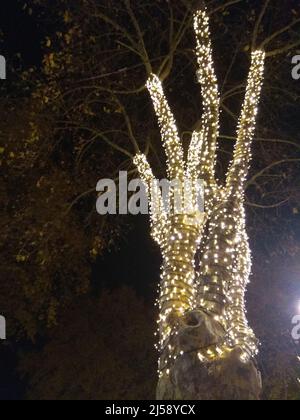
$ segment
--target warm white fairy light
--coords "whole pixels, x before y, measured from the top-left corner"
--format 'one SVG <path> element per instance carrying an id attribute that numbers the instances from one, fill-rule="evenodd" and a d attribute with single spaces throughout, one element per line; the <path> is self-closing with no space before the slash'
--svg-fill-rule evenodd
<path id="1" fill-rule="evenodd" d="M 242 108 L 242 112 L 239 120 L 237 138 L 234 154 L 234 159 L 230 167 L 227 178 L 227 185 L 229 189 L 234 190 L 235 187 L 243 200 L 244 194 L 244 183 L 248 174 L 249 164 L 251 157 L 251 148 L 255 127 L 258 108 L 261 92 L 264 73 L 265 52 L 260 50 L 252 52 L 252 59 L 250 71 L 248 79 L 245 100 Z"/>
<path id="2" fill-rule="evenodd" d="M 220 102 L 217 81 L 213 64 L 208 14 L 204 9 L 195 13 L 194 26 L 197 41 L 196 52 L 199 70 L 198 75 L 202 90 L 204 109 L 201 128 L 193 133 L 186 164 L 184 161 L 182 145 L 180 141 L 175 120 L 164 94 L 161 82 L 157 76 L 151 75 L 147 83 L 161 130 L 162 141 L 167 157 L 167 171 L 171 180 L 176 179 L 182 181 L 186 178 L 190 181 L 186 202 L 189 201 L 184 214 L 167 214 L 164 210 L 162 196 L 146 157 L 141 154 L 136 156 L 135 163 L 146 186 L 151 204 L 152 235 L 161 248 L 163 259 L 158 303 L 160 314 L 158 322 L 160 361 L 160 375 L 169 374 L 174 361 L 184 353 L 175 347 L 172 337 L 176 337 L 182 316 L 194 309 L 200 309 L 211 315 L 224 329 L 223 341 L 197 353 L 199 360 L 204 363 L 225 357 L 235 348 L 239 347 L 241 361 L 247 363 L 257 352 L 257 340 L 247 321 L 245 305 L 245 294 L 251 271 L 251 256 L 246 228 L 244 201 L 244 186 L 251 157 L 251 148 L 263 78 L 265 54 L 262 50 L 253 52 L 245 99 L 239 123 L 233 162 L 230 166 L 225 187 L 219 186 L 215 178 L 215 166 L 217 142 L 219 131 Z M 206 216 L 197 210 L 197 197 L 199 186 L 196 181 L 199 177 L 204 178 Z M 195 256 L 200 247 L 201 256 L 199 278 L 195 272 Z M 205 234 L 203 228 L 207 222 Z"/>
<path id="3" fill-rule="evenodd" d="M 228 286 L 228 297 L 229 303 L 227 311 L 228 324 L 230 325 L 230 329 L 228 333 L 227 339 L 229 346 L 238 346 L 243 349 L 242 361 L 246 361 L 257 353 L 257 342 L 253 330 L 249 327 L 246 315 L 245 300 L 245 295 L 251 272 L 251 255 L 248 237 L 246 232 L 244 207 L 242 201 L 238 204 L 236 204 L 234 217 L 236 222 L 236 231 L 234 243 L 234 248 L 232 254 L 233 258 L 232 273 Z"/>
<path id="4" fill-rule="evenodd" d="M 246 225 L 244 203 L 244 188 L 251 158 L 251 148 L 254 132 L 263 79 L 265 55 L 263 51 L 259 50 L 252 53 L 252 59 L 250 71 L 248 79 L 246 94 L 238 127 L 237 141 L 234 154 L 234 158 L 228 173 L 226 186 L 228 198 L 233 204 L 232 212 L 235 225 L 235 231 L 232 273 L 231 281 L 228 288 L 229 305 L 228 314 L 228 321 L 231 326 L 230 335 L 234 345 L 238 345 L 244 349 L 244 359 L 253 356 L 257 353 L 257 341 L 252 330 L 248 325 L 246 316 L 245 303 L 245 294 L 251 271 L 251 254 L 249 244 L 249 240 L 246 231 Z"/>
<path id="5" fill-rule="evenodd" d="M 170 180 L 183 180 L 184 176 L 184 162 L 183 151 L 177 129 L 175 120 L 164 94 L 162 84 L 158 76 L 152 74 L 147 82 L 147 87 L 151 96 L 155 111 L 160 125 L 163 144 L 167 157 L 167 163 L 168 175 Z"/>
<path id="6" fill-rule="evenodd" d="M 195 283 L 195 265 L 194 267 L 195 256 L 199 243 L 201 231 L 203 224 L 203 215 L 196 211 L 186 214 L 181 214 L 167 215 L 164 208 L 161 192 L 154 177 L 150 166 L 145 155 L 139 154 L 135 157 L 134 162 L 138 169 L 147 190 L 151 209 L 151 217 L 152 233 L 154 240 L 160 245 L 163 257 L 163 261 L 158 303 L 160 312 L 159 324 L 160 348 L 164 347 L 173 329 L 170 325 L 170 317 L 180 317 L 191 308 L 196 306 L 195 299 L 196 293 L 194 285 Z"/>
<path id="7" fill-rule="evenodd" d="M 201 168 L 201 174 L 208 179 L 210 184 L 214 183 L 214 170 L 217 139 L 219 135 L 219 117 L 220 99 L 217 78 L 214 69 L 212 47 L 209 26 L 209 18 L 206 10 L 201 10 L 195 13 L 194 22 L 194 28 L 196 36 L 196 53 L 198 65 L 198 78 L 199 82 L 202 87 L 203 109 L 203 113 L 201 125 L 201 129 L 194 132 L 192 138 L 189 154 L 189 166 L 191 173 L 198 172 Z"/>
<path id="8" fill-rule="evenodd" d="M 162 195 L 149 163 L 148 164 L 147 157 L 141 153 L 136 155 L 134 159 L 134 163 L 138 170 L 142 180 L 146 188 L 150 206 L 151 231 L 153 238 L 158 245 L 163 248 L 164 243 L 168 224 L 167 220 L 167 216 L 163 204 Z"/>
<path id="9" fill-rule="evenodd" d="M 194 20 L 194 27 L 196 38 L 196 52 L 198 67 L 198 80 L 201 86 L 203 102 L 203 113 L 201 123 L 201 127 L 193 132 L 188 156 L 187 171 L 187 177 L 193 179 L 201 177 L 204 182 L 206 205 L 206 211 L 208 220 L 213 207 L 218 204 L 216 202 L 220 197 L 220 192 L 215 179 L 215 164 L 217 141 L 219 133 L 220 98 L 217 79 L 214 68 L 212 46 L 209 25 L 209 18 L 206 10 L 200 10 L 195 13 Z M 191 192 L 195 195 L 195 191 Z"/>

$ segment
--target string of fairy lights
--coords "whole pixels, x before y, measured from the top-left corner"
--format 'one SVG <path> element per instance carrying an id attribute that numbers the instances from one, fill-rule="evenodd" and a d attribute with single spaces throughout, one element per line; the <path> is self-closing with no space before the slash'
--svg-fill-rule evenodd
<path id="1" fill-rule="evenodd" d="M 167 159 L 167 173 L 170 180 L 183 180 L 184 176 L 184 159 L 183 150 L 179 136 L 175 120 L 164 94 L 162 84 L 158 76 L 152 74 L 147 82 L 147 87 L 151 96 L 154 107 L 161 129 L 162 140 L 166 151 Z"/>
<path id="2" fill-rule="evenodd" d="M 255 50 L 252 54 L 251 66 L 247 84 L 246 95 L 238 125 L 237 141 L 235 147 L 233 161 L 229 169 L 227 177 L 227 187 L 230 189 L 229 194 L 234 192 L 234 194 L 239 193 L 242 200 L 244 196 L 244 185 L 248 173 L 249 165 L 251 158 L 251 147 L 255 129 L 255 124 L 258 111 L 258 106 L 260 98 L 264 73 L 265 52 L 261 50 Z"/>
<path id="3" fill-rule="evenodd" d="M 257 354 L 257 340 L 247 321 L 245 303 L 245 294 L 251 271 L 251 255 L 247 233 L 244 203 L 244 189 L 251 156 L 251 145 L 253 138 L 264 73 L 265 52 L 259 50 L 252 53 L 251 67 L 248 78 L 246 94 L 238 126 L 234 157 L 229 169 L 225 186 L 219 185 L 215 177 L 215 164 L 219 132 L 220 98 L 212 55 L 212 46 L 209 25 L 209 18 L 206 9 L 195 12 L 194 27 L 196 38 L 196 53 L 198 65 L 198 76 L 203 98 L 203 112 L 201 128 L 193 132 L 186 163 L 175 119 L 169 106 L 159 77 L 152 73 L 147 82 L 147 87 L 151 97 L 160 128 L 162 141 L 167 157 L 167 173 L 170 180 L 188 181 L 189 188 L 185 201 L 184 214 L 168 213 L 165 208 L 160 188 L 145 155 L 139 154 L 135 157 L 134 162 L 146 187 L 151 205 L 151 216 L 152 236 L 160 247 L 163 258 L 158 302 L 159 308 L 158 333 L 159 339 L 158 348 L 161 354 L 159 369 L 160 375 L 169 374 L 171 365 L 183 353 L 174 347 L 172 339 L 178 332 L 182 317 L 189 312 L 199 309 L 213 316 L 224 330 L 224 336 L 220 342 L 198 352 L 198 356 L 202 362 L 221 358 L 237 347 L 241 349 L 241 360 L 245 362 Z M 203 178 L 205 195 L 205 213 L 199 213 L 197 198 L 199 194 L 199 178 Z M 198 274 L 196 271 L 196 254 L 200 251 L 201 257 Z M 173 189 L 169 195 L 174 196 Z"/>
<path id="4" fill-rule="evenodd" d="M 194 29 L 196 36 L 196 54 L 198 66 L 198 80 L 202 88 L 203 110 L 201 129 L 194 132 L 192 138 L 189 150 L 188 165 L 188 173 L 194 174 L 197 178 L 199 175 L 199 168 L 201 168 L 201 175 L 208 179 L 210 185 L 214 185 L 215 179 L 214 175 L 215 169 L 215 161 L 217 141 L 219 134 L 219 130 L 220 98 L 217 79 L 214 69 L 211 38 L 209 26 L 209 18 L 206 10 L 200 10 L 195 13 L 194 22 Z"/>

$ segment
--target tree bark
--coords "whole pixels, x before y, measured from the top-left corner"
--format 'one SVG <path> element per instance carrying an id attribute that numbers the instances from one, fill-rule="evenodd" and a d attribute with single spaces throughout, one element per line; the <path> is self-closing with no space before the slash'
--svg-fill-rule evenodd
<path id="1" fill-rule="evenodd" d="M 262 389 L 261 375 L 254 361 L 243 362 L 241 358 L 243 350 L 237 347 L 230 351 L 223 357 L 205 360 L 199 357 L 199 350 L 202 354 L 205 349 L 218 347 L 224 341 L 225 331 L 222 325 L 210 315 L 200 310 L 191 312 L 178 321 L 181 324 L 176 335 L 170 337 L 170 343 L 176 350 L 177 357 L 169 371 L 163 370 L 157 388 L 157 400 L 259 400 Z"/>
<path id="2" fill-rule="evenodd" d="M 171 214 L 163 211 L 163 200 L 159 188 L 152 187 L 154 176 L 146 156 L 138 153 L 135 162 L 148 191 L 152 209 L 158 209 L 159 213 L 152 210 L 152 235 L 161 248 L 164 263 L 161 277 L 159 305 L 160 313 L 158 333 L 159 337 L 159 380 L 156 398 L 164 400 L 258 400 L 261 392 L 261 377 L 254 360 L 257 350 L 257 340 L 246 319 L 245 294 L 251 271 L 251 254 L 246 230 L 245 197 L 245 183 L 251 158 L 251 149 L 264 72 L 265 53 L 261 50 L 253 51 L 245 98 L 237 129 L 237 140 L 232 161 L 227 174 L 225 185 L 220 185 L 216 178 L 215 169 L 220 120 L 220 97 L 217 79 L 214 69 L 212 45 L 209 27 L 209 15 L 201 1 L 201 8 L 195 12 L 194 23 L 199 82 L 202 86 L 203 112 L 201 127 L 193 132 L 186 163 L 182 145 L 174 116 L 164 94 L 162 83 L 157 75 L 151 75 L 147 83 L 161 131 L 162 142 L 166 151 L 169 180 L 182 182 L 188 179 L 191 187 L 185 197 L 188 204 L 186 214 Z M 197 183 L 199 177 L 204 181 L 205 201 L 205 214 L 199 214 L 196 197 L 198 192 Z M 195 257 L 199 253 L 199 275 L 195 270 Z"/>

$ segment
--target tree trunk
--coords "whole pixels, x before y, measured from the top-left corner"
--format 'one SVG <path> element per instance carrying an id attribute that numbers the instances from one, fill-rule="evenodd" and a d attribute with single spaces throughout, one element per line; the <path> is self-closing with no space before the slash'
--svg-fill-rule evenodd
<path id="1" fill-rule="evenodd" d="M 157 388 L 157 400 L 259 400 L 262 388 L 261 375 L 253 361 L 244 362 L 241 357 L 243 353 L 242 349 L 238 347 L 225 353 L 218 358 L 206 359 L 202 356 L 206 349 L 215 349 L 224 342 L 225 331 L 221 324 L 214 320 L 212 316 L 200 310 L 191 312 L 181 319 L 178 331 L 170 340 L 178 355 L 171 368 L 162 372 Z"/>
<path id="2" fill-rule="evenodd" d="M 246 230 L 245 197 L 245 184 L 251 157 L 251 149 L 264 72 L 265 53 L 259 49 L 252 52 L 250 72 L 248 77 L 246 93 L 237 129 L 237 140 L 225 184 L 220 184 L 216 178 L 215 168 L 220 122 L 220 97 L 216 75 L 214 69 L 211 38 L 209 28 L 209 15 L 204 7 L 194 13 L 194 23 L 199 82 L 202 86 L 203 112 L 201 125 L 193 132 L 186 162 L 176 122 L 164 93 L 161 81 L 157 75 L 150 75 L 147 85 L 160 126 L 162 140 L 167 156 L 167 170 L 170 182 L 177 181 L 181 184 L 188 179 L 190 187 L 184 198 L 184 208 L 189 210 L 183 215 L 164 211 L 164 202 L 146 155 L 139 153 L 135 158 L 135 162 L 147 190 L 151 205 L 152 236 L 161 248 L 164 263 L 162 272 L 159 303 L 160 315 L 158 327 L 160 359 L 157 398 L 164 400 L 258 400 L 261 392 L 261 377 L 254 360 L 257 353 L 257 340 L 246 319 L 245 294 L 251 271 L 251 254 Z M 199 212 L 197 202 L 199 179 L 203 180 L 205 195 L 205 214 Z M 195 270 L 195 256 L 199 263 L 199 274 Z M 174 187 L 169 198 L 174 198 Z"/>

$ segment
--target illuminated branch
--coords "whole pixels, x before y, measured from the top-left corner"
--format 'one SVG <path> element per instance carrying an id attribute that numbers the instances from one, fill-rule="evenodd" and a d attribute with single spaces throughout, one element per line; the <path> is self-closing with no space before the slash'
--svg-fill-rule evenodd
<path id="1" fill-rule="evenodd" d="M 246 93 L 238 128 L 237 140 L 234 153 L 234 158 L 227 176 L 227 210 L 230 209 L 230 215 L 223 219 L 224 237 L 227 241 L 229 254 L 226 258 L 227 268 L 230 274 L 226 285 L 228 304 L 225 317 L 230 328 L 228 332 L 226 345 L 230 348 L 238 347 L 242 350 L 241 359 L 246 362 L 257 353 L 257 341 L 253 332 L 249 327 L 246 316 L 245 301 L 246 288 L 249 281 L 251 269 L 251 256 L 248 238 L 246 230 L 244 203 L 245 189 L 245 183 L 251 156 L 251 145 L 253 140 L 258 106 L 261 92 L 264 70 L 265 53 L 259 50 L 252 53 L 252 61 L 248 80 Z"/>
<path id="2" fill-rule="evenodd" d="M 199 81 L 202 87 L 203 106 L 204 110 L 202 120 L 202 126 L 200 131 L 193 134 L 192 141 L 190 146 L 188 164 L 190 173 L 194 172 L 197 165 L 201 166 L 201 171 L 212 183 L 214 179 L 217 139 L 219 134 L 219 118 L 220 100 L 217 79 L 215 74 L 212 53 L 212 47 L 209 28 L 209 18 L 206 10 L 196 12 L 194 19 L 194 27 L 196 35 L 196 52 L 199 69 L 198 71 Z M 200 150 L 201 145 L 204 147 Z"/>
<path id="3" fill-rule="evenodd" d="M 167 157 L 167 167 L 168 175 L 170 180 L 183 180 L 184 176 L 184 160 L 183 151 L 175 120 L 164 94 L 162 84 L 158 76 L 152 74 L 147 83 L 147 87 L 151 96 L 156 114 L 159 122 L 163 144 Z"/>
<path id="4" fill-rule="evenodd" d="M 194 14 L 194 27 L 197 41 L 196 52 L 199 70 L 198 74 L 202 92 L 204 109 L 200 128 L 193 132 L 186 165 L 184 161 L 184 155 L 175 120 L 164 94 L 162 83 L 158 76 L 151 74 L 147 84 L 158 120 L 161 132 L 162 143 L 166 152 L 169 181 L 184 181 L 188 181 L 188 186 L 183 213 L 176 213 L 174 205 L 170 214 L 164 206 L 163 196 L 145 155 L 138 153 L 133 160 L 146 186 L 151 205 L 152 234 L 156 242 L 160 245 L 163 259 L 158 303 L 160 314 L 158 324 L 160 359 L 159 371 L 161 376 L 169 375 L 172 364 L 183 352 L 172 344 L 179 331 L 183 317 L 191 311 L 197 311 L 201 314 L 208 314 L 218 325 L 220 336 L 208 347 L 201 348 L 198 353 L 200 360 L 220 358 L 239 347 L 242 361 L 246 362 L 257 353 L 257 341 L 247 322 L 245 307 L 245 291 L 249 281 L 251 266 L 251 255 L 245 226 L 244 193 L 258 106 L 263 78 L 265 53 L 259 50 L 252 53 L 252 60 L 243 107 L 239 122 L 234 157 L 227 176 L 227 188 L 218 185 L 215 176 L 216 151 L 219 132 L 220 98 L 213 62 L 208 13 L 203 9 Z M 199 189 L 198 178 L 204 178 L 206 214 L 200 212 L 196 198 Z M 196 278 L 195 259 L 200 244 L 201 256 L 199 278 Z M 174 198 L 176 188 L 170 188 L 169 199 Z M 207 229 L 203 230 L 208 219 Z"/>
<path id="5" fill-rule="evenodd" d="M 245 362 L 257 354 L 257 340 L 252 329 L 249 327 L 246 315 L 245 299 L 246 289 L 249 282 L 251 271 L 251 254 L 248 236 L 246 232 L 245 217 L 245 212 L 243 202 L 236 202 L 234 206 L 234 220 L 236 224 L 236 231 L 232 256 L 233 263 L 232 268 L 232 272 L 228 286 L 228 292 L 227 294 L 229 302 L 227 310 L 227 322 L 230 327 L 227 338 L 229 347 L 239 347 L 243 350 L 242 359 Z"/>
<path id="6" fill-rule="evenodd" d="M 140 176 L 145 186 L 149 201 L 150 205 L 151 215 L 151 222 L 152 234 L 153 238 L 156 242 L 161 248 L 164 246 L 165 237 L 164 237 L 166 226 L 166 214 L 164 209 L 164 205 L 161 192 L 159 188 L 158 183 L 154 176 L 151 168 L 149 164 L 145 155 L 140 153 L 136 155 L 134 159 L 134 163 L 138 170 Z"/>
<path id="7" fill-rule="evenodd" d="M 241 195 L 245 194 L 243 190 L 251 157 L 251 148 L 255 127 L 263 79 L 264 71 L 265 52 L 258 50 L 252 53 L 252 61 L 248 80 L 246 93 L 238 128 L 237 140 L 234 153 L 234 158 L 229 170 L 227 177 L 227 187 L 233 191 L 233 189 L 237 189 Z"/>

